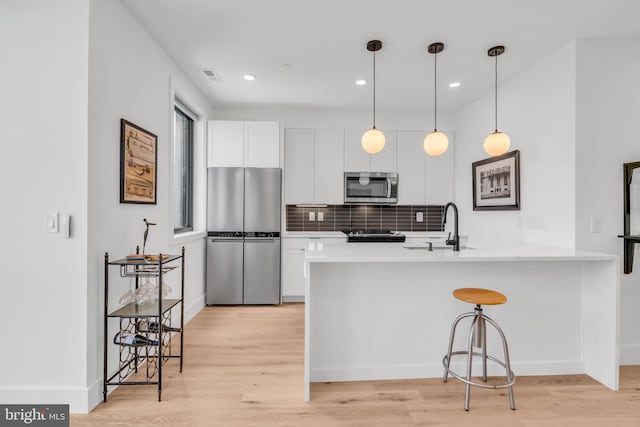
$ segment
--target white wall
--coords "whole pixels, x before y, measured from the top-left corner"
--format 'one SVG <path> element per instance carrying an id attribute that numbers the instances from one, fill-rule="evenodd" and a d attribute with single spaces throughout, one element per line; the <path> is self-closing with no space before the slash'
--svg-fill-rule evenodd
<path id="1" fill-rule="evenodd" d="M 366 108 L 357 111 L 301 107 L 301 108 L 284 107 L 275 105 L 255 105 L 249 106 L 226 107 L 215 110 L 215 120 L 271 120 L 280 122 L 282 128 L 316 128 L 339 129 L 369 129 L 372 123 L 372 112 Z M 431 130 L 433 126 L 433 110 L 398 112 L 387 111 L 376 109 L 376 126 L 380 129 L 409 130 Z M 438 113 L 438 129 L 444 131 L 453 131 L 453 116 L 449 114 Z"/>
<path id="2" fill-rule="evenodd" d="M 92 0 L 90 12 L 89 78 L 89 208 L 88 281 L 91 291 L 88 296 L 88 373 L 91 404 L 95 405 L 101 397 L 102 359 L 103 254 L 108 251 L 111 257 L 121 257 L 134 252 L 136 245 L 142 245 L 144 227 L 143 218 L 158 224 L 150 230 L 146 253 L 163 252 L 179 253 L 183 243 L 186 249 L 185 288 L 185 318 L 189 321 L 204 305 L 204 271 L 205 255 L 204 226 L 205 128 L 206 118 L 212 116 L 212 107 L 186 77 L 182 71 L 145 31 L 121 3 L 108 0 Z M 172 212 L 170 202 L 170 167 L 174 92 L 192 109 L 205 119 L 200 128 L 196 129 L 196 140 L 200 139 L 194 157 L 198 169 L 194 192 L 199 199 L 197 208 L 199 233 L 195 233 L 188 238 L 173 239 Z M 158 164 L 157 205 L 119 204 L 119 191 L 120 121 L 121 117 L 158 135 Z M 117 269 L 111 269 L 109 304 L 116 309 L 119 297 L 130 288 L 130 281 L 117 277 Z M 177 291 L 180 283 L 179 271 L 168 274 L 166 281 Z M 110 372 L 115 369 L 117 362 L 116 348 L 111 345 Z M 109 331 L 109 341 L 116 331 L 114 320 Z"/>
<path id="3" fill-rule="evenodd" d="M 577 125 L 576 176 L 576 247 L 622 255 L 622 242 L 616 236 L 623 233 L 623 190 L 622 163 L 640 161 L 640 128 L 638 122 L 640 115 L 640 41 L 609 41 L 581 40 L 577 43 L 577 106 L 576 121 Z M 637 307 L 640 300 L 640 252 L 636 251 L 634 271 L 631 275 L 621 274 L 621 363 L 640 364 L 640 311 Z M 593 215 L 602 219 L 602 233 L 590 233 L 590 219 Z"/>
<path id="4" fill-rule="evenodd" d="M 455 148 L 456 176 L 456 201 L 460 209 L 460 233 L 468 234 L 472 245 L 492 245 L 506 243 L 521 242 L 568 247 L 574 246 L 575 150 L 575 42 L 561 48 L 530 68 L 510 80 L 500 84 L 498 92 L 498 128 L 511 136 L 511 150 L 520 150 L 521 211 L 473 211 L 472 186 L 472 162 L 490 157 L 483 151 L 483 140 L 494 128 L 494 92 L 489 93 L 457 113 L 455 127 L 457 144 Z M 508 61 L 508 51 L 499 61 Z"/>
<path id="5" fill-rule="evenodd" d="M 0 50 L 2 54 L 0 120 L 3 153 L 0 157 L 0 179 L 3 201 L 0 218 L 4 230 L 0 250 L 0 268 L 2 272 L 0 322 L 3 327 L 3 344 L 0 356 L 0 403 L 70 403 L 76 409 L 86 409 L 86 377 L 87 217 L 87 114 L 88 24 L 89 4 L 83 0 L 5 0 L 0 3 Z M 45 234 L 44 213 L 50 211 L 73 215 L 73 236 L 67 240 L 60 234 Z"/>

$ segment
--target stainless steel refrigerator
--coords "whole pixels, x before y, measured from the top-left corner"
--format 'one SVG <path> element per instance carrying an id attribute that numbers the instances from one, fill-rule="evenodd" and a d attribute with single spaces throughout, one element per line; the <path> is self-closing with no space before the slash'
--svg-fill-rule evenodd
<path id="1" fill-rule="evenodd" d="M 207 257 L 207 289 L 206 304 L 211 305 L 268 304 L 280 304 L 280 238 L 281 216 L 281 169 L 273 168 L 208 168 Z"/>

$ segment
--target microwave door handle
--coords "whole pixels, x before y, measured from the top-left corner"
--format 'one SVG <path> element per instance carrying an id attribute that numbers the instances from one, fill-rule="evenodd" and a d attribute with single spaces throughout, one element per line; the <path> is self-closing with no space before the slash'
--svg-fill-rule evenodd
<path id="1" fill-rule="evenodd" d="M 391 180 L 389 179 L 387 179 L 387 198 L 390 198 L 391 196 Z"/>

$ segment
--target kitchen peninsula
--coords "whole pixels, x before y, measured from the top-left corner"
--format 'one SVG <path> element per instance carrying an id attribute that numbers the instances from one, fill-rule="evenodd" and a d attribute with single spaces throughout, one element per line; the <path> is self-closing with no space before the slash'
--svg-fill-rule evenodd
<path id="1" fill-rule="evenodd" d="M 488 288 L 504 293 L 509 301 L 500 307 L 486 307 L 486 313 L 501 325 L 509 342 L 512 367 L 516 375 L 587 374 L 613 390 L 618 390 L 619 265 L 617 256 L 579 250 L 526 245 L 491 249 L 462 249 L 459 253 L 448 249 L 406 249 L 403 243 L 324 244 L 305 253 L 305 357 L 304 396 L 307 401 L 311 399 L 310 382 L 441 377 L 443 372 L 442 358 L 446 351 L 451 323 L 459 314 L 473 310 L 473 306 L 456 300 L 451 294 L 454 289 L 464 287 Z M 498 355 L 501 350 L 496 337 L 489 333 L 487 340 L 489 354 Z M 489 375 L 504 375 L 502 368 L 490 366 Z M 466 332 L 455 337 L 457 347 L 466 339 Z"/>

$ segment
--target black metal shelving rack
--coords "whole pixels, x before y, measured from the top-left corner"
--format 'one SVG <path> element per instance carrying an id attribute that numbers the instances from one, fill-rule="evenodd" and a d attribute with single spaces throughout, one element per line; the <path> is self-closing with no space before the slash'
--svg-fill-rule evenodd
<path id="1" fill-rule="evenodd" d="M 107 402 L 107 387 L 118 385 L 158 385 L 158 401 L 161 401 L 162 385 L 162 366 L 171 358 L 179 358 L 180 374 L 183 369 L 184 329 L 184 272 L 185 250 L 183 246 L 180 255 L 158 254 L 158 261 L 130 261 L 125 258 L 109 262 L 109 253 L 104 254 L 104 331 L 103 380 L 103 401 Z M 130 303 L 120 309 L 110 312 L 108 303 L 109 289 L 109 269 L 114 266 L 120 267 L 120 277 L 135 279 L 135 288 L 138 289 L 140 277 L 158 277 L 158 300 L 151 303 L 138 304 Z M 119 332 L 141 335 L 147 338 L 156 336 L 157 345 L 132 346 L 115 344 L 119 349 L 119 361 L 118 370 L 109 377 L 107 368 L 109 343 L 108 332 L 108 319 L 119 319 Z M 178 268 L 175 262 L 180 261 L 181 276 L 180 295 L 177 299 L 163 299 L 162 292 L 163 274 Z M 177 332 L 171 325 L 172 320 L 171 311 L 180 304 L 180 326 Z M 173 335 L 174 331 L 180 334 L 180 354 L 171 354 Z M 155 321 L 158 326 L 158 331 L 140 331 L 139 320 L 146 320 L 148 325 Z M 145 380 L 127 380 L 131 375 L 137 373 L 144 363 L 146 371 Z M 166 325 L 171 327 L 172 331 L 165 330 Z M 140 252 L 138 247 L 136 253 Z"/>

